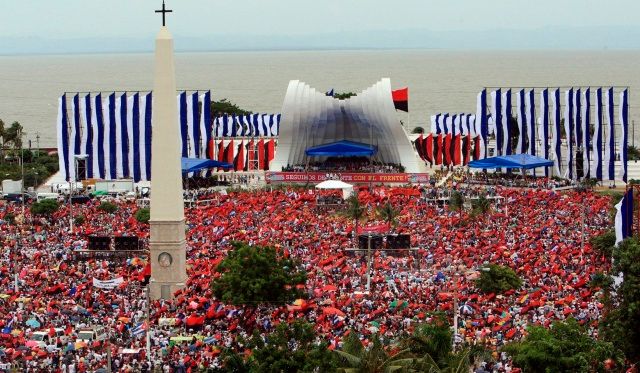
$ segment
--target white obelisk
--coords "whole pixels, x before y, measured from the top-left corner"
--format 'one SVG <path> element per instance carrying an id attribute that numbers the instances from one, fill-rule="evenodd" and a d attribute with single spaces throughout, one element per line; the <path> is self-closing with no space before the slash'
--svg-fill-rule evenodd
<path id="1" fill-rule="evenodd" d="M 171 299 L 175 291 L 184 287 L 186 279 L 186 261 L 184 211 L 179 138 L 180 140 L 176 101 L 176 89 L 173 44 L 173 38 L 164 24 L 156 38 L 152 123 L 153 127 L 152 141 L 150 223 L 150 256 L 151 264 L 150 297 L 154 299 Z"/>

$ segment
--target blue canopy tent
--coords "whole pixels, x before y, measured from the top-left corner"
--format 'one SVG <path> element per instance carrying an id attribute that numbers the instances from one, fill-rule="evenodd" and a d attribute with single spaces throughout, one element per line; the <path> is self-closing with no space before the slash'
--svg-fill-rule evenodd
<path id="1" fill-rule="evenodd" d="M 181 157 L 181 163 L 182 173 L 184 174 L 192 172 L 196 172 L 204 169 L 217 168 L 233 168 L 233 165 L 229 163 L 221 162 L 215 160 L 195 158 L 191 158 Z"/>
<path id="2" fill-rule="evenodd" d="M 338 157 L 361 156 L 372 156 L 377 153 L 378 147 L 367 144 L 346 140 L 343 140 L 335 142 L 310 147 L 305 150 L 305 154 L 308 156 L 329 156 Z"/>
<path id="3" fill-rule="evenodd" d="M 529 169 L 541 167 L 548 167 L 553 166 L 553 162 L 544 158 L 539 157 L 527 154 L 516 154 L 514 155 L 498 156 L 469 162 L 468 166 L 472 168 L 487 169 L 499 168 L 510 169 Z"/>

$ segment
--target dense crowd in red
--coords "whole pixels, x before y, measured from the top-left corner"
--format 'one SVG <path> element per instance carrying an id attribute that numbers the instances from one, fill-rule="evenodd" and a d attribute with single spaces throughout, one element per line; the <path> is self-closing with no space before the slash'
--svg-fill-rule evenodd
<path id="1" fill-rule="evenodd" d="M 222 346 L 244 351 L 236 337 L 247 336 L 251 327 L 268 334 L 280 323 L 303 318 L 314 324 L 319 337 L 329 341 L 331 348 L 340 348 L 343 335 L 353 328 L 366 343 L 375 334 L 396 337 L 427 318 L 431 311 L 445 311 L 452 318 L 453 298 L 458 297 L 460 320 L 456 339 L 471 343 L 484 342 L 494 347 L 523 336 L 528 325 L 548 323 L 571 316 L 592 327 L 597 326 L 602 306 L 597 295 L 588 288 L 590 276 L 610 265 L 609 260 L 593 253 L 588 238 L 608 228 L 610 200 L 607 196 L 573 192 L 561 193 L 540 189 L 504 189 L 498 186 L 496 193 L 503 198 L 485 216 L 471 217 L 466 213 L 450 212 L 447 207 L 427 203 L 417 188 L 376 188 L 359 191 L 359 198 L 368 209 L 368 224 L 378 224 L 375 207 L 388 201 L 401 211 L 395 232 L 411 234 L 413 247 L 419 248 L 416 254 L 396 257 L 380 252 L 374 254 L 371 291 L 366 291 L 367 262 L 361 255 L 347 256 L 342 251 L 354 245 L 349 235 L 354 223 L 334 213 L 315 209 L 316 191 L 263 191 L 223 194 L 201 190 L 198 199 L 209 201 L 185 210 L 188 233 L 188 284 L 172 301 L 153 301 L 150 306 L 151 359 L 145 355 L 145 338 L 132 336 L 132 329 L 145 321 L 146 300 L 143 294 L 146 264 L 143 259 L 78 260 L 75 250 L 85 247 L 87 234 L 135 235 L 147 240 L 149 225 L 138 223 L 133 216 L 137 208 L 134 202 L 118 201 L 119 209 L 114 215 L 97 210 L 97 202 L 74 206 L 74 215 L 84 214 L 86 221 L 71 234 L 68 228 L 68 209 L 65 205 L 50 219 L 26 216 L 24 224 L 0 223 L 1 264 L 0 271 L 0 364 L 18 364 L 22 369 L 83 372 L 106 366 L 106 350 L 110 347 L 113 365 L 123 371 L 148 371 L 147 359 L 169 371 L 190 371 L 196 367 L 219 366 Z M 235 239 L 254 245 L 274 245 L 282 254 L 298 259 L 308 274 L 308 299 L 284 306 L 260 306 L 255 313 L 217 301 L 209 288 L 217 264 L 223 259 Z M 524 280 L 523 288 L 501 295 L 480 293 L 472 283 L 488 262 L 509 266 Z M 98 325 L 107 326 L 116 342 L 107 347 L 105 341 L 76 345 L 74 334 L 78 327 Z M 65 329 L 65 337 L 55 337 L 53 347 L 26 347 L 32 331 L 44 330 L 54 334 L 53 327 Z M 122 276 L 125 282 L 111 291 L 92 287 L 92 278 L 106 280 Z M 0 205 L 0 217 L 21 212 L 19 205 Z M 199 335 L 197 342 L 174 342 L 170 337 Z M 477 196 L 479 186 L 462 193 Z M 18 278 L 18 293 L 14 289 L 14 272 Z M 582 236 L 581 217 L 584 213 L 585 229 Z"/>

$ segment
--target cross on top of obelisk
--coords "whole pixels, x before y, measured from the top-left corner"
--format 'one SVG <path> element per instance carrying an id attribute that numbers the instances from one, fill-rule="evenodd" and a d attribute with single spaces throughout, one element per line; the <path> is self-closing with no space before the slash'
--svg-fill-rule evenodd
<path id="1" fill-rule="evenodd" d="M 166 13 L 171 13 L 172 11 L 173 10 L 168 10 L 165 8 L 165 4 L 164 0 L 163 0 L 162 7 L 162 9 L 160 10 L 155 10 L 155 13 L 162 13 L 162 26 L 166 26 L 166 21 L 165 19 Z"/>

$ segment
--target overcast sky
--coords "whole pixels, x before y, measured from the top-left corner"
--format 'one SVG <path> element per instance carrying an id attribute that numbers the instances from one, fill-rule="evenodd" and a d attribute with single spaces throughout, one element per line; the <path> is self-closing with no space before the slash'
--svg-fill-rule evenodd
<path id="1" fill-rule="evenodd" d="M 227 34 L 234 35 L 281 35 L 299 36 L 341 32 L 364 32 L 372 30 L 398 31 L 419 29 L 433 31 L 462 31 L 473 32 L 500 29 L 521 30 L 542 29 L 552 27 L 625 27 L 640 28 L 640 0 L 376 0 L 167 0 L 167 7 L 175 11 L 168 15 L 168 24 L 174 35 L 203 37 Z M 162 5 L 158 0 L 4 0 L 0 17 L 0 40 L 20 38 L 28 47 L 29 38 L 55 39 L 94 38 L 141 39 L 154 35 L 160 24 L 160 16 L 152 13 Z"/>

